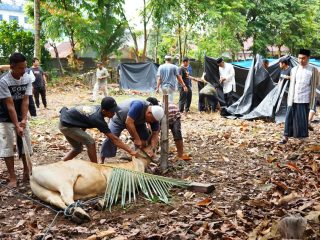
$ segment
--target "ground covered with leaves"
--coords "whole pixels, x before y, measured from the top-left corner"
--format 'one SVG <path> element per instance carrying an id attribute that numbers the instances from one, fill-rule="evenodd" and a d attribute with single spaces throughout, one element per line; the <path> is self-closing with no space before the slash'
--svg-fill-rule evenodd
<path id="1" fill-rule="evenodd" d="M 84 207 L 91 215 L 92 221 L 86 224 L 78 225 L 59 214 L 44 239 L 202 239 L 264 239 L 279 239 L 277 228 L 279 220 L 285 216 L 294 215 L 301 216 L 307 220 L 307 228 L 304 239 L 320 239 L 319 223 L 320 207 L 320 153 L 320 145 L 319 140 L 320 124 L 315 123 L 308 142 L 291 141 L 286 145 L 278 145 L 284 126 L 271 122 L 234 120 L 222 118 L 219 114 L 198 113 L 194 105 L 191 114 L 182 117 L 183 132 L 186 152 L 191 153 L 191 161 L 174 161 L 175 154 L 173 140 L 169 141 L 171 151 L 169 169 L 163 175 L 180 179 L 206 183 L 213 183 L 216 189 L 212 194 L 195 193 L 182 189 L 173 189 L 170 204 L 146 201 L 141 195 L 138 202 L 125 207 L 114 206 L 111 212 L 97 210 L 94 201 L 85 203 Z M 80 84 L 67 86 L 57 86 L 48 90 L 49 110 L 40 109 L 38 118 L 30 120 L 34 150 L 32 159 L 35 166 L 59 161 L 69 149 L 69 145 L 57 128 L 59 111 L 62 106 L 72 106 L 80 104 L 89 104 L 90 90 Z M 7 174 L 5 164 L 0 161 L 0 239 L 41 239 L 56 215 L 55 209 L 50 209 L 5 188 Z M 21 182 L 22 174 L 22 163 L 16 159 L 15 166 L 20 181 L 17 191 L 35 199 L 31 192 L 29 184 Z M 134 97 L 145 98 L 136 92 L 123 92 L 114 86 L 110 92 L 119 102 L 125 98 Z M 100 144 L 105 139 L 99 132 L 94 130 L 90 132 Z M 159 174 L 158 166 L 152 165 L 149 171 Z M 82 153 L 78 158 L 87 160 L 86 154 Z"/>

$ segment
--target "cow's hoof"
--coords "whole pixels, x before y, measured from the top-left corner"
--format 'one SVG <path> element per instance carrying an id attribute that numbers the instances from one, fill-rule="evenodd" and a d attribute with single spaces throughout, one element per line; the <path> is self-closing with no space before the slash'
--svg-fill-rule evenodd
<path id="1" fill-rule="evenodd" d="M 79 207 L 75 207 L 71 217 L 72 221 L 73 221 L 79 224 L 83 223 L 88 222 L 91 220 L 90 216 L 81 208 Z"/>

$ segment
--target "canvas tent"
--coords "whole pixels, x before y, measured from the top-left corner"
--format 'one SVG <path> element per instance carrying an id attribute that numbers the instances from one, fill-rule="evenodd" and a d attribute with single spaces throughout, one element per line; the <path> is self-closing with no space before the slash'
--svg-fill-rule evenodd
<path id="1" fill-rule="evenodd" d="M 120 87 L 124 89 L 129 89 L 143 91 L 147 92 L 154 91 L 156 87 L 157 75 L 156 77 L 157 73 L 158 65 L 154 63 L 150 62 L 147 62 L 143 63 L 123 63 L 119 64 L 118 68 L 120 77 Z"/>
<path id="2" fill-rule="evenodd" d="M 229 115 L 245 119 L 268 118 L 275 119 L 276 122 L 283 122 L 285 117 L 287 93 L 289 82 L 284 80 L 276 84 L 280 75 L 279 60 L 273 62 L 266 71 L 262 66 L 262 60 L 261 56 L 257 55 L 249 69 L 244 68 L 240 69 L 236 66 L 234 66 L 236 74 L 235 75 L 237 86 L 237 91 L 233 96 L 242 95 L 235 103 L 227 108 L 225 112 Z M 209 73 L 214 73 L 218 75 L 212 76 L 209 74 L 212 79 L 219 79 L 219 71 L 213 71 L 217 66 L 210 66 L 210 63 L 214 65 L 214 62 L 205 60 L 206 65 L 205 69 L 208 69 Z M 285 56 L 289 61 L 291 67 L 295 66 L 299 63 L 296 58 L 289 56 Z M 246 80 L 243 79 L 246 74 Z M 319 88 L 317 93 L 320 94 Z M 244 92 L 241 94 L 242 88 Z M 220 105 L 224 106 L 224 102 Z M 240 88 L 244 85 L 244 87 Z"/>

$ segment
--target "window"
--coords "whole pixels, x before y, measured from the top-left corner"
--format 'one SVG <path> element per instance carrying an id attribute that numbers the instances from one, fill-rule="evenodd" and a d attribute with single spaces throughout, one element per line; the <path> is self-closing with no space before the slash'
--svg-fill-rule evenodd
<path id="1" fill-rule="evenodd" d="M 26 17 L 24 17 L 24 23 L 28 23 L 28 18 Z"/>
<path id="2" fill-rule="evenodd" d="M 19 22 L 19 20 L 18 16 L 9 16 L 9 21 L 12 21 L 17 20 L 15 21 Z"/>
<path id="3" fill-rule="evenodd" d="M 3 17 L 1 13 L 0 15 L 0 21 L 4 20 L 3 19 Z"/>

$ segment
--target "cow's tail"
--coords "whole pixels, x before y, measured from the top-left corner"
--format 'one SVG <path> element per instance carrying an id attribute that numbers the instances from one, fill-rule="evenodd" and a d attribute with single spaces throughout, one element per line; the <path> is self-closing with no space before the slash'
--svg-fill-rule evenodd
<path id="1" fill-rule="evenodd" d="M 32 173 L 32 163 L 30 155 L 29 148 L 26 141 L 25 136 L 22 136 L 23 147 L 26 159 L 27 165 L 29 170 L 29 174 L 31 177 Z"/>

